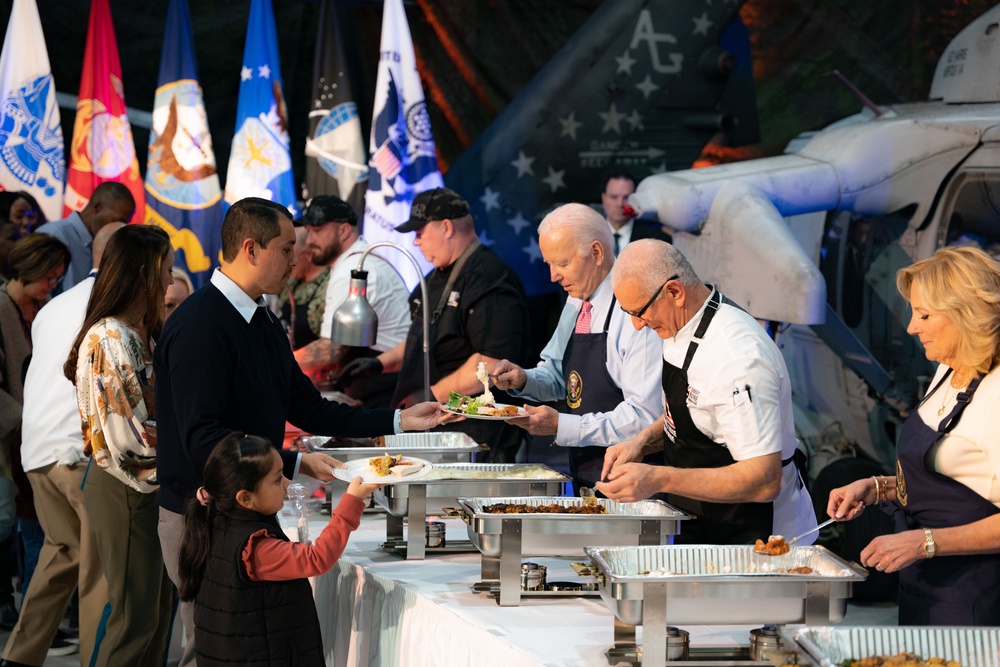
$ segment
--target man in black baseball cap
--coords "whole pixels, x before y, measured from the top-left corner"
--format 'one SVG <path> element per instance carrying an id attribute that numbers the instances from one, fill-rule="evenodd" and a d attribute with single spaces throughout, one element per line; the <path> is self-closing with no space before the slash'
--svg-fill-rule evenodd
<path id="1" fill-rule="evenodd" d="M 409 221 L 395 228 L 400 232 L 415 232 L 414 244 L 434 267 L 425 277 L 428 295 L 431 392 L 434 400 L 447 403 L 451 391 L 466 395 L 483 394 L 483 384 L 475 377 L 479 362 L 485 362 L 488 369 L 510 354 L 524 360 L 530 335 L 525 294 L 520 278 L 504 261 L 479 242 L 467 201 L 450 188 L 437 188 L 417 194 L 413 202 Z M 359 359 L 344 367 L 342 377 L 367 377 L 376 373 L 400 371 L 392 405 L 409 405 L 423 400 L 423 307 L 419 285 L 410 295 L 412 322 L 405 342 L 373 359 Z M 474 420 L 470 420 L 446 426 L 445 430 L 465 431 L 476 441 L 491 446 L 486 460 L 493 462 L 512 462 L 523 436 L 516 427 Z M 496 402 L 507 403 L 513 402 L 505 393 L 495 390 Z"/>
<path id="2" fill-rule="evenodd" d="M 366 259 L 364 268 L 368 273 L 367 297 L 379 319 L 376 344 L 371 348 L 345 347 L 331 342 L 333 314 L 348 296 L 351 270 L 356 269 L 358 260 L 369 244 L 359 234 L 357 215 L 351 206 L 336 196 L 323 195 L 312 198 L 296 225 L 306 228 L 311 262 L 329 271 L 329 278 L 322 294 L 317 295 L 323 304 L 317 324 L 318 339 L 297 350 L 295 355 L 301 368 L 318 386 L 324 386 L 328 380 L 334 382 L 350 396 L 374 407 L 387 407 L 394 388 L 395 376 L 364 382 L 339 382 L 340 367 L 359 357 L 371 357 L 401 344 L 410 326 L 409 308 L 405 283 L 390 265 L 373 253 Z"/>

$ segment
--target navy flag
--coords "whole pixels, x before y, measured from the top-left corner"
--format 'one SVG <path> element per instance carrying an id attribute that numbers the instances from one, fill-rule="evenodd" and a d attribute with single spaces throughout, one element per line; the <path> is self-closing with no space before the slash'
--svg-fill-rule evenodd
<path id="1" fill-rule="evenodd" d="M 151 128 L 145 187 L 147 193 L 145 223 L 159 225 L 169 233 L 175 252 L 175 263 L 188 272 L 196 289 L 208 281 L 214 268 L 219 266 L 224 205 L 197 69 L 187 0 L 171 0 L 168 11 Z"/>

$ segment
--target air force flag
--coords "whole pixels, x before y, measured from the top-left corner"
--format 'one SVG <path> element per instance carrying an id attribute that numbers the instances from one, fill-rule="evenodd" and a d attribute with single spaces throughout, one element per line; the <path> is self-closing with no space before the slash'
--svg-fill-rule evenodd
<path id="1" fill-rule="evenodd" d="M 412 200 L 418 192 L 442 186 L 443 181 L 438 168 L 430 121 L 416 64 L 412 42 L 401 0 L 385 0 L 374 110 L 369 151 L 371 158 L 364 221 L 364 235 L 368 242 L 391 241 L 404 246 L 421 266 L 424 274 L 432 267 L 412 245 L 413 233 L 399 234 L 394 227 L 408 221 Z M 411 263 L 392 249 L 378 251 L 400 272 L 410 289 L 417 284 L 418 278 Z"/>
<path id="2" fill-rule="evenodd" d="M 9 191 L 25 190 L 33 195 L 49 220 L 59 219 L 62 215 L 63 194 L 66 172 L 63 138 L 54 82 L 35 0 L 14 0 L 0 60 L 0 188 Z"/>
<path id="3" fill-rule="evenodd" d="M 296 197 L 290 157 L 287 110 L 282 90 L 278 46 L 271 0 L 252 0 L 250 15 L 246 38 L 236 119 L 236 131 L 233 139 L 225 190 L 225 200 L 230 204 L 249 196 L 261 197 L 285 205 L 295 214 Z"/>

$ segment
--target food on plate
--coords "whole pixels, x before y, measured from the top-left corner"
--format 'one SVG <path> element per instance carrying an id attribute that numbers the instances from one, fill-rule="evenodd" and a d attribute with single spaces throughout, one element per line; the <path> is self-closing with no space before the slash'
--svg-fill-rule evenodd
<path id="1" fill-rule="evenodd" d="M 771 535 L 766 543 L 759 539 L 756 540 L 754 551 L 760 553 L 774 556 L 789 553 L 790 547 L 786 542 L 784 537 L 779 535 Z"/>
<path id="2" fill-rule="evenodd" d="M 381 456 L 369 459 L 369 467 L 377 475 L 381 477 L 392 475 L 401 477 L 415 473 L 423 467 L 422 462 L 407 459 L 401 455 L 391 456 L 386 454 Z"/>
<path id="3" fill-rule="evenodd" d="M 601 505 L 563 505 L 556 503 L 541 505 L 530 505 L 522 503 L 495 503 L 495 504 L 483 506 L 483 511 L 487 513 L 502 514 L 546 513 L 555 514 L 607 514 L 606 508 Z"/>
<path id="4" fill-rule="evenodd" d="M 485 404 L 494 404 L 495 400 L 489 388 L 489 375 L 487 371 L 485 362 L 480 361 L 477 366 L 476 377 L 484 385 L 484 393 L 478 398 Z"/>
<path id="5" fill-rule="evenodd" d="M 454 392 L 450 392 L 446 406 L 449 410 L 474 415 L 484 415 L 498 417 L 507 417 L 519 415 L 520 410 L 515 406 L 496 406 L 491 395 L 484 394 L 478 397 L 472 397 Z"/>
<path id="6" fill-rule="evenodd" d="M 843 660 L 842 667 L 961 667 L 961 663 L 957 661 L 947 660 L 937 657 L 932 657 L 926 660 L 915 654 L 902 652 L 894 655 L 876 655 L 857 660 Z"/>

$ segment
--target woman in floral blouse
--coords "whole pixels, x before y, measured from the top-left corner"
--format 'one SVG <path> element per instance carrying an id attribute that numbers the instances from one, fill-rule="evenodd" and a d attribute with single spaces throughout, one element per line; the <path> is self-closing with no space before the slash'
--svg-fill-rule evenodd
<path id="1" fill-rule="evenodd" d="M 111 609 L 104 638 L 97 652 L 97 665 L 162 665 L 173 594 L 162 560 L 157 531 L 158 518 L 155 427 L 146 423 L 154 420 L 152 349 L 161 329 L 165 290 L 172 281 L 173 252 L 168 235 L 157 226 L 129 225 L 115 232 L 108 242 L 93 289 L 84 323 L 64 368 L 65 375 L 76 383 L 86 452 L 93 458 L 84 486 L 85 499 L 107 580 Z"/>

